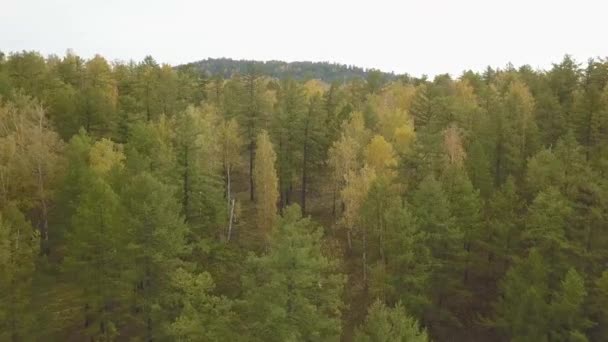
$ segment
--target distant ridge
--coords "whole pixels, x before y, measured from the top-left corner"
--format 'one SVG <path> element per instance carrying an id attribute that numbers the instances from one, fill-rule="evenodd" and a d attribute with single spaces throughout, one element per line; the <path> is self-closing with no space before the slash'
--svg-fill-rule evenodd
<path id="1" fill-rule="evenodd" d="M 373 69 L 366 69 L 354 66 L 335 63 L 323 62 L 315 62 L 303 61 L 293 62 L 275 61 L 236 60 L 228 58 L 209 58 L 206 59 L 178 66 L 177 68 L 193 68 L 209 76 L 213 76 L 220 75 L 227 78 L 237 73 L 247 73 L 249 68 L 254 67 L 259 73 L 273 77 L 280 78 L 291 77 L 298 80 L 309 79 L 320 79 L 328 82 L 348 80 L 356 78 L 366 78 L 370 71 L 380 72 L 387 79 L 395 79 L 397 74 L 384 72 Z"/>

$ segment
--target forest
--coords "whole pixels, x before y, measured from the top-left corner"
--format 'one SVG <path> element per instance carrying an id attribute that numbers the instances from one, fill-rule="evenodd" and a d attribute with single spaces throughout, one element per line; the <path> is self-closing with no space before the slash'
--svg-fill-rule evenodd
<path id="1" fill-rule="evenodd" d="M 220 65 L 212 73 L 192 66 L 172 67 L 147 56 L 143 61 L 112 62 L 99 55 L 86 59 L 68 51 L 63 57 L 26 51 L 0 54 L 0 341 L 467 341 L 608 341 L 608 59 L 596 58 L 581 62 L 567 56 L 544 71 L 523 65 L 464 72 L 456 78 L 446 74 L 419 78 L 370 70 L 359 76 L 326 78 L 322 69 L 302 75 L 273 75 L 253 62 L 231 72 Z"/>
<path id="2" fill-rule="evenodd" d="M 393 80 L 398 77 L 393 73 L 388 73 L 373 69 L 365 69 L 355 66 L 324 62 L 291 62 L 275 61 L 235 60 L 227 58 L 208 58 L 208 59 L 177 66 L 178 69 L 189 68 L 194 69 L 207 76 L 220 76 L 225 78 L 229 78 L 236 73 L 242 74 L 247 73 L 250 68 L 255 68 L 256 72 L 263 74 L 264 76 L 276 78 L 291 78 L 297 80 L 319 79 L 326 82 L 343 81 L 351 80 L 354 78 L 367 78 L 369 74 L 374 73 L 387 80 Z"/>

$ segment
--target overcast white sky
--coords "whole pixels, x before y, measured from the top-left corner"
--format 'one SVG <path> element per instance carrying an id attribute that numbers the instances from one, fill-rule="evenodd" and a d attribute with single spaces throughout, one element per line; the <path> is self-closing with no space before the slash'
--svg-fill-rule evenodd
<path id="1" fill-rule="evenodd" d="M 491 0 L 363 1 L 301 0 L 217 0 L 213 1 L 172 0 L 0 0 L 0 51 L 32 50 L 62 55 L 69 47 L 84 58 L 99 53 L 111 60 L 141 59 L 149 53 L 162 63 L 178 64 L 213 57 L 265 60 L 273 59 L 290 61 L 303 60 L 339 62 L 418 76 L 424 74 L 432 75 L 448 72 L 458 76 L 463 69 L 483 70 L 487 65 L 496 66 L 529 64 L 538 68 L 549 67 L 552 62 L 558 62 L 567 52 L 581 62 L 590 57 L 608 57 L 608 0 L 526 0 L 495 1 Z"/>

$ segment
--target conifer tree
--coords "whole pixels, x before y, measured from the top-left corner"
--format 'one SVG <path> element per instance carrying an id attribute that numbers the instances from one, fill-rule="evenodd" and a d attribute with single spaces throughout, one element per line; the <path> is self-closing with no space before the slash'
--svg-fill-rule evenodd
<path id="1" fill-rule="evenodd" d="M 587 294 L 583 279 L 576 270 L 571 268 L 567 272 L 551 302 L 552 315 L 553 317 L 551 324 L 552 328 L 551 335 L 551 340 L 560 341 L 587 341 L 584 332 L 593 324 L 585 316 L 583 309 L 585 298 Z"/>
<path id="2" fill-rule="evenodd" d="M 338 341 L 340 336 L 341 328 L 340 316 L 343 305 L 341 298 L 345 277 L 339 273 L 335 261 L 324 255 L 321 242 L 322 230 L 308 218 L 302 218 L 300 209 L 296 204 L 287 208 L 271 236 L 268 254 L 258 256 L 252 255 L 247 259 L 248 270 L 243 278 L 244 301 L 241 305 L 251 341 L 319 340 Z"/>
<path id="3" fill-rule="evenodd" d="M 188 341 L 240 341 L 243 337 L 238 334 L 238 321 L 232 308 L 234 304 L 226 298 L 214 295 L 213 290 L 215 285 L 209 273 L 192 273 L 183 268 L 179 268 L 171 273 L 171 291 L 168 296 L 178 313 L 176 318 L 166 326 L 166 337 L 173 340 Z"/>
<path id="4" fill-rule="evenodd" d="M 170 317 L 162 306 L 165 297 L 170 293 L 171 285 L 171 276 L 174 270 L 182 265 L 181 257 L 186 256 L 189 248 L 186 244 L 187 228 L 180 214 L 180 207 L 171 188 L 161 183 L 148 173 L 143 173 L 132 177 L 121 195 L 122 203 L 128 215 L 127 226 L 128 232 L 122 233 L 129 237 L 128 252 L 131 258 L 130 273 L 129 278 L 133 279 L 134 287 L 134 310 L 137 314 L 135 318 L 141 333 L 148 340 L 153 340 L 161 336 L 163 326 Z"/>
<path id="5" fill-rule="evenodd" d="M 121 310 L 125 310 L 126 298 L 129 286 L 124 275 L 125 266 L 129 258 L 125 249 L 127 238 L 123 224 L 126 218 L 118 196 L 106 181 L 98 178 L 90 177 L 86 183 L 73 219 L 71 228 L 68 234 L 67 255 L 65 256 L 64 269 L 76 283 L 83 293 L 82 324 L 84 328 L 82 334 L 92 339 L 110 340 L 116 338 L 119 332 L 121 321 Z"/>
<path id="6" fill-rule="evenodd" d="M 13 203 L 5 206 L 0 214 L 0 267 L 2 271 L 0 275 L 0 339 L 8 341 L 21 341 L 35 338 L 35 314 L 37 310 L 32 300 L 33 294 L 33 280 L 39 248 L 40 233 L 34 229 Z"/>
<path id="7" fill-rule="evenodd" d="M 358 342 L 369 342 L 373 341 L 382 342 L 396 341 L 403 342 L 428 342 L 429 339 L 425 330 L 420 328 L 418 322 L 413 318 L 408 315 L 404 307 L 399 302 L 393 307 L 388 307 L 378 299 L 370 307 L 364 324 L 357 328 L 354 340 Z"/>
<path id="8" fill-rule="evenodd" d="M 268 135 L 264 130 L 258 136 L 256 143 L 256 166 L 254 170 L 254 177 L 256 192 L 256 215 L 258 228 L 262 234 L 264 241 L 268 241 L 269 236 L 274 227 L 277 214 L 277 204 L 279 196 L 278 189 L 278 178 L 275 170 L 276 156 L 272 144 Z"/>
<path id="9" fill-rule="evenodd" d="M 496 307 L 497 317 L 495 321 L 496 326 L 505 333 L 505 337 L 513 341 L 548 341 L 550 319 L 549 292 L 547 274 L 543 258 L 537 250 L 532 250 L 527 257 L 508 271 L 501 284 L 502 292 Z"/>

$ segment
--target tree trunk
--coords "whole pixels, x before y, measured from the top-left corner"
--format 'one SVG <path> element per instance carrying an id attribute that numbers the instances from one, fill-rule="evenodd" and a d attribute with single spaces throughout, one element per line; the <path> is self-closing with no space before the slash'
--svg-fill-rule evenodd
<path id="1" fill-rule="evenodd" d="M 227 234 L 226 240 L 229 242 L 231 238 L 232 229 L 234 217 L 235 199 L 232 199 L 231 206 L 229 221 L 228 229 Z"/>
<path id="2" fill-rule="evenodd" d="M 227 164 L 225 167 L 226 171 L 226 196 L 228 204 L 229 206 L 232 198 L 231 193 L 231 179 L 230 168 Z"/>
<path id="3" fill-rule="evenodd" d="M 349 227 L 347 230 L 347 237 L 348 247 L 349 251 L 352 250 L 352 237 L 351 230 Z"/>
<path id="4" fill-rule="evenodd" d="M 335 182 L 334 181 L 332 192 L 332 214 L 335 222 L 337 220 L 336 209 L 337 191 L 337 187 Z"/>
<path id="5" fill-rule="evenodd" d="M 305 128 L 304 140 L 303 157 L 302 183 L 301 190 L 301 198 L 302 216 L 306 216 L 306 201 L 307 179 L 307 173 L 308 151 L 308 140 L 309 122 L 307 121 Z"/>
<path id="6" fill-rule="evenodd" d="M 250 200 L 254 202 L 254 178 L 253 174 L 254 164 L 254 144 L 253 137 L 249 145 L 249 173 L 250 193 Z"/>
<path id="7" fill-rule="evenodd" d="M 184 193 L 183 198 L 183 209 L 186 223 L 188 222 L 189 214 L 188 216 L 189 204 L 189 173 L 188 146 L 184 146 L 184 164 L 183 185 L 183 189 Z"/>
<path id="8" fill-rule="evenodd" d="M 364 288 L 367 289 L 367 250 L 366 252 L 367 246 L 367 240 L 366 233 L 367 229 L 365 227 L 363 230 L 363 251 L 362 255 L 363 277 Z"/>

